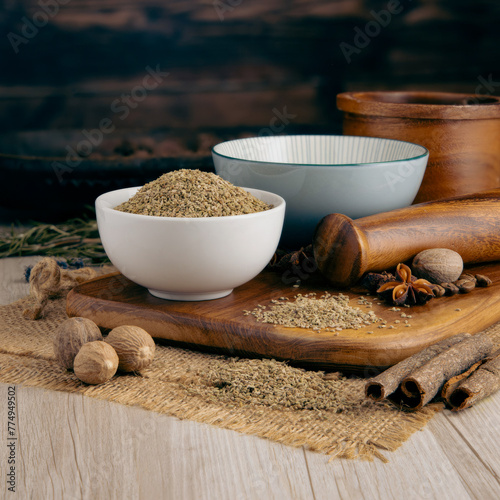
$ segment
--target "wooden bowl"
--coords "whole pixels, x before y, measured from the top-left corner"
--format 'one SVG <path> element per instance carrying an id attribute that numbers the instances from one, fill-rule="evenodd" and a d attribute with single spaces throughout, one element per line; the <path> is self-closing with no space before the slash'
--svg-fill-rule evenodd
<path id="1" fill-rule="evenodd" d="M 337 95 L 337 106 L 344 113 L 343 124 L 343 134 L 398 139 L 422 145 L 428 149 L 430 153 L 427 169 L 414 203 L 473 193 L 500 186 L 500 97 L 479 95 L 432 92 L 410 92 L 380 91 L 376 92 L 348 92 Z"/>

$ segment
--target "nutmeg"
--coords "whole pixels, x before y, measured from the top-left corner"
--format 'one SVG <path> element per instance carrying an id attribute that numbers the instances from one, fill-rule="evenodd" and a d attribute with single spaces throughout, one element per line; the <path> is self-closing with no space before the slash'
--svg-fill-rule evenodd
<path id="1" fill-rule="evenodd" d="M 138 326 L 120 326 L 113 329 L 106 338 L 105 341 L 115 349 L 119 358 L 119 369 L 127 372 L 134 371 L 138 371 L 149 366 L 153 359 L 155 350 L 155 343 L 151 336 L 143 329 Z"/>
<path id="2" fill-rule="evenodd" d="M 55 356 L 57 360 L 65 369 L 73 369 L 74 360 L 81 347 L 85 344 L 93 341 L 102 340 L 102 335 L 100 329 L 92 320 L 81 317 L 74 317 L 68 319 L 61 323 L 55 332 L 53 340 L 53 347 Z"/>
<path id="3" fill-rule="evenodd" d="M 110 380 L 117 371 L 119 359 L 115 350 L 108 344 L 102 341 L 93 341 L 83 345 L 74 360 L 74 372 L 77 378 L 86 383 L 96 385 Z"/>
<path id="4" fill-rule="evenodd" d="M 415 256 L 412 263 L 412 271 L 417 277 L 425 279 L 436 284 L 454 282 L 460 277 L 463 269 L 463 261 L 460 255 L 453 250 L 441 248 L 423 250 Z"/>

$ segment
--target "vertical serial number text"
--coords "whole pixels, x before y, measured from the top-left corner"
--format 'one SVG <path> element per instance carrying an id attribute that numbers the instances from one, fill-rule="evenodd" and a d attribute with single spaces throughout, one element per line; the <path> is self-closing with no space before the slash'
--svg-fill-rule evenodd
<path id="1" fill-rule="evenodd" d="M 17 421 L 17 411 L 16 388 L 15 386 L 8 386 L 7 391 L 7 447 L 8 451 L 7 456 L 7 470 L 6 479 L 8 492 L 16 492 L 16 453 L 18 436 Z"/>

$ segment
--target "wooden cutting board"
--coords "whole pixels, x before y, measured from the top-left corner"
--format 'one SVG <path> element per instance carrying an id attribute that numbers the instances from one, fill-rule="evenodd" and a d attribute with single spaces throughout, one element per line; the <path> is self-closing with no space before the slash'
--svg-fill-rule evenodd
<path id="1" fill-rule="evenodd" d="M 322 276 L 313 276 L 303 281 L 299 288 L 284 284 L 280 273 L 265 271 L 248 283 L 236 289 L 227 297 L 204 302 L 182 302 L 162 300 L 153 296 L 144 288 L 133 283 L 119 273 L 104 276 L 77 286 L 69 294 L 67 300 L 67 312 L 69 316 L 82 316 L 92 319 L 101 327 L 107 329 L 126 324 L 144 327 L 153 337 L 191 347 L 215 350 L 236 356 L 270 357 L 316 368 L 361 372 L 367 375 L 396 363 L 435 342 L 461 332 L 477 333 L 500 320 L 500 264 L 473 267 L 469 272 L 487 274 L 494 282 L 489 288 L 477 288 L 470 293 L 433 299 L 425 305 L 393 311 L 390 306 L 373 297 L 366 297 L 373 302 L 372 308 L 358 304 L 360 293 L 341 291 L 351 298 L 350 304 L 363 310 L 371 310 L 396 328 L 379 328 L 375 324 L 356 330 L 349 329 L 338 332 L 317 332 L 307 329 L 281 327 L 257 322 L 253 316 L 245 316 L 242 311 L 253 309 L 259 305 L 269 305 L 271 300 L 284 296 L 291 299 L 299 293 L 324 292 L 337 293 Z M 402 317 L 402 312 L 412 317 Z M 405 319 L 411 326 L 405 327 Z"/>

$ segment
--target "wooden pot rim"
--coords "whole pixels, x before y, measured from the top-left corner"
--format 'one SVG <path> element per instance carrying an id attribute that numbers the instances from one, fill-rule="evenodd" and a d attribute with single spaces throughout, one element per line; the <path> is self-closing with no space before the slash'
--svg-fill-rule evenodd
<path id="1" fill-rule="evenodd" d="M 481 119 L 491 119 L 500 118 L 500 97 L 496 96 L 439 92 L 409 91 L 372 91 L 370 92 L 345 92 L 337 95 L 337 106 L 339 110 L 349 113 L 362 115 L 392 117 L 430 119 L 464 120 Z"/>

